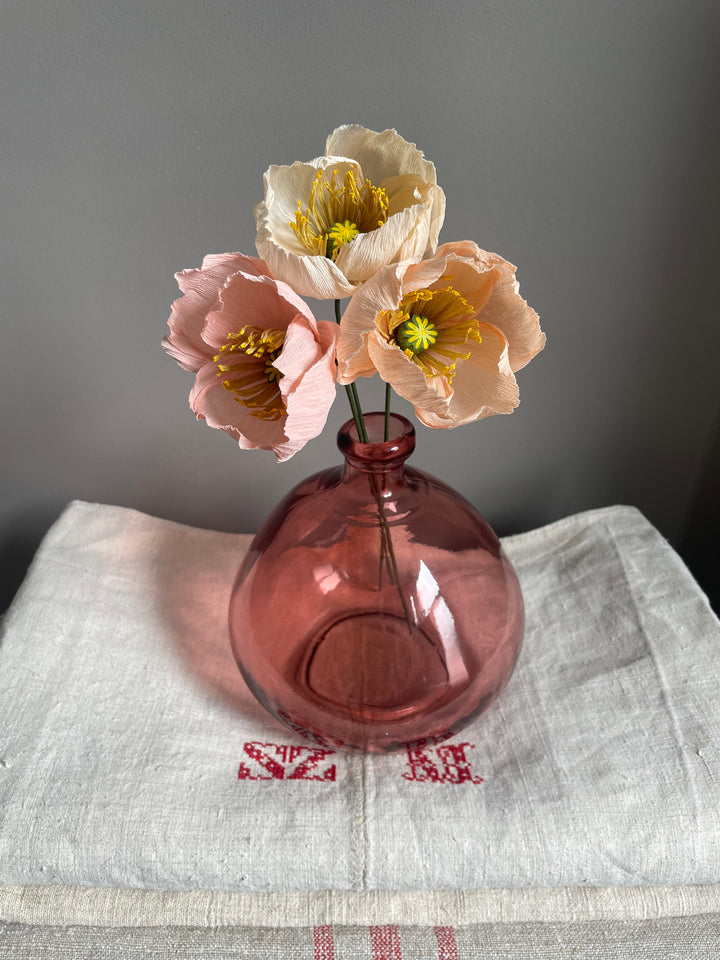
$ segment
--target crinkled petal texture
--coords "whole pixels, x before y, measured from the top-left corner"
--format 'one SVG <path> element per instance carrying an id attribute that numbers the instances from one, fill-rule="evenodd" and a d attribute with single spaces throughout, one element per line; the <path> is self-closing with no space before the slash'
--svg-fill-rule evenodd
<path id="1" fill-rule="evenodd" d="M 343 316 L 338 347 L 338 382 L 345 384 L 376 373 L 412 405 L 420 421 L 433 428 L 450 429 L 494 414 L 511 413 L 520 401 L 514 374 L 544 347 L 545 339 L 537 315 L 520 295 L 514 267 L 496 254 L 487 252 L 470 242 L 443 244 L 432 258 L 419 263 L 402 263 L 384 268 L 354 294 Z M 406 324 L 418 321 L 436 338 L 414 350 L 399 335 Z"/>
<path id="2" fill-rule="evenodd" d="M 289 166 L 271 166 L 264 176 L 265 200 L 256 206 L 257 233 L 256 246 L 275 276 L 291 285 L 298 293 L 320 299 L 338 299 L 348 297 L 383 266 L 405 260 L 419 260 L 435 251 L 445 212 L 445 195 L 436 182 L 435 168 L 414 145 L 404 140 L 394 129 L 378 133 L 356 124 L 337 128 L 327 140 L 325 155 L 307 163 L 297 162 Z M 334 223 L 347 220 L 358 226 L 358 235 L 330 253 L 327 236 Z M 376 199 L 380 192 L 383 214 L 374 218 L 368 210 L 367 191 Z M 352 180 L 352 188 L 348 186 L 348 173 Z"/>
<path id="3" fill-rule="evenodd" d="M 196 417 L 234 437 L 242 449 L 272 449 L 280 461 L 287 460 L 323 430 L 335 393 L 337 324 L 316 320 L 306 303 L 287 285 L 272 278 L 264 261 L 235 253 L 207 256 L 200 269 L 183 271 L 175 276 L 184 295 L 173 304 L 168 333 L 162 346 L 185 369 L 197 374 L 189 399 Z"/>

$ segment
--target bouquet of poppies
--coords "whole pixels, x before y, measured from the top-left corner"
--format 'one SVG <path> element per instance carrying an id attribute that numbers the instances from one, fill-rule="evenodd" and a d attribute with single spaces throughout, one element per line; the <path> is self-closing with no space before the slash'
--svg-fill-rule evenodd
<path id="1" fill-rule="evenodd" d="M 163 347 L 183 368 L 196 374 L 189 400 L 196 417 L 234 437 L 242 449 L 272 449 L 280 461 L 287 460 L 322 431 L 335 396 L 335 382 L 345 385 L 360 441 L 366 437 L 356 380 L 378 374 L 386 385 L 386 424 L 393 390 L 412 404 L 419 421 L 432 428 L 449 429 L 499 413 L 511 413 L 520 401 L 515 374 L 543 348 L 545 341 L 537 315 L 520 296 L 514 265 L 466 240 L 437 245 L 445 211 L 445 195 L 436 181 L 435 166 L 393 129 L 378 133 L 355 124 L 337 128 L 327 140 L 324 155 L 309 162 L 269 167 L 264 178 L 264 200 L 255 207 L 257 259 L 237 252 L 206 256 L 201 267 L 176 274 L 183 296 L 174 302 Z M 316 320 L 303 297 L 335 301 L 336 323 Z M 350 298 L 343 314 L 340 301 Z"/>

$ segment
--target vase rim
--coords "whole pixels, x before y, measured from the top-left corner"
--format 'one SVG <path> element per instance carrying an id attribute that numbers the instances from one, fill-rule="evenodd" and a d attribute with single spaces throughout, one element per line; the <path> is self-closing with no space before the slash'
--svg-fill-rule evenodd
<path id="1" fill-rule="evenodd" d="M 384 441 L 385 425 L 385 412 L 372 412 L 364 414 L 363 418 L 368 436 L 368 443 L 363 443 L 358 438 L 357 426 L 353 418 L 349 420 L 340 428 L 337 437 L 338 447 L 347 460 L 354 465 L 366 470 L 378 466 L 386 467 L 401 463 L 411 455 L 415 446 L 415 430 L 413 424 L 404 416 L 394 413 L 390 413 L 390 440 Z"/>

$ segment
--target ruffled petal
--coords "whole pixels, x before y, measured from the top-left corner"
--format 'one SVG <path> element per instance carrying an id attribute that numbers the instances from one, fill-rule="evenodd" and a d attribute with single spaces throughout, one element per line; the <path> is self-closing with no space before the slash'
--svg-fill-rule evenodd
<path id="1" fill-rule="evenodd" d="M 183 296 L 174 302 L 169 320 L 170 334 L 163 339 L 163 348 L 185 369 L 196 373 L 212 354 L 202 336 L 207 313 L 218 305 L 219 292 L 232 274 L 241 271 L 249 275 L 258 276 L 267 272 L 267 266 L 264 261 L 237 253 L 205 256 L 201 268 L 181 271 L 175 275 Z"/>
<path id="2" fill-rule="evenodd" d="M 499 279 L 499 275 L 493 262 L 489 257 L 485 260 L 470 260 L 451 254 L 446 254 L 444 258 L 445 266 L 445 274 L 448 283 L 461 292 L 463 297 L 468 301 L 478 317 L 488 302 Z"/>
<path id="3" fill-rule="evenodd" d="M 436 250 L 440 231 L 443 225 L 446 207 L 446 200 L 445 193 L 439 186 L 435 185 L 430 190 L 428 194 L 428 200 L 432 202 L 432 206 L 430 222 L 428 234 L 428 241 L 426 255 L 433 254 Z"/>
<path id="4" fill-rule="evenodd" d="M 299 242 L 291 226 L 295 219 L 299 203 L 307 204 L 318 169 L 311 163 L 296 162 L 289 166 L 275 165 L 270 166 L 264 175 L 264 202 L 256 206 L 254 213 L 257 222 L 262 215 L 266 223 L 268 232 L 272 239 L 298 255 L 303 254 L 303 247 Z"/>
<path id="5" fill-rule="evenodd" d="M 501 258 L 497 256 L 496 268 L 498 280 L 488 301 L 479 316 L 480 320 L 489 322 L 502 331 L 509 343 L 509 362 L 512 370 L 516 371 L 521 369 L 545 347 L 546 337 L 541 329 L 538 315 L 520 295 L 518 282 L 515 276 L 515 268 Z"/>
<path id="6" fill-rule="evenodd" d="M 468 342 L 469 359 L 458 362 L 456 375 L 452 385 L 452 395 L 445 411 L 439 413 L 435 405 L 418 405 L 415 410 L 420 420 L 428 426 L 443 429 L 448 429 L 474 422 L 492 415 L 512 413 L 519 402 L 518 386 L 508 360 L 508 344 L 501 332 L 487 323 L 480 323 L 482 343 Z"/>
<path id="7" fill-rule="evenodd" d="M 492 256 L 482 249 L 473 241 L 465 240 L 467 241 L 454 241 L 445 243 L 439 246 L 436 252 L 437 256 L 446 256 L 453 255 L 465 258 L 472 261 L 481 260 Z"/>
<path id="8" fill-rule="evenodd" d="M 445 286 L 444 279 L 448 271 L 446 259 L 436 256 L 431 259 L 422 261 L 418 263 L 402 264 L 397 269 L 404 268 L 399 275 L 401 279 L 401 296 L 419 289 L 432 288 L 442 281 Z M 394 307 L 398 306 L 397 302 Z"/>
<path id="9" fill-rule="evenodd" d="M 344 274 L 332 260 L 322 256 L 298 255 L 278 244 L 273 237 L 268 224 L 265 204 L 259 204 L 255 209 L 258 230 L 256 240 L 257 250 L 266 261 L 273 275 L 286 283 L 302 296 L 307 296 L 322 300 L 327 299 L 343 299 L 352 295 L 356 287 L 348 281 Z"/>
<path id="10" fill-rule="evenodd" d="M 280 385 L 281 393 L 284 397 L 295 390 L 305 374 L 310 369 L 322 353 L 317 334 L 317 325 L 315 321 L 309 321 L 301 316 L 297 316 L 288 326 L 282 350 L 273 364 L 283 375 Z"/>
<path id="11" fill-rule="evenodd" d="M 432 208 L 427 204 L 419 204 L 405 209 L 393 215 L 379 228 L 370 232 L 357 236 L 353 242 L 344 246 L 339 252 L 336 264 L 353 283 L 358 284 L 370 279 L 380 268 L 390 263 L 411 259 L 421 259 L 427 248 Z"/>
<path id="12" fill-rule="evenodd" d="M 229 334 L 237 333 L 243 326 L 252 325 L 268 329 L 284 330 L 299 311 L 312 318 L 309 308 L 286 284 L 281 284 L 267 276 L 248 276 L 244 274 L 235 274 L 220 293 L 218 308 L 208 314 L 203 332 L 203 338 L 211 346 L 213 354 L 224 344 Z"/>
<path id="13" fill-rule="evenodd" d="M 367 337 L 368 353 L 380 376 L 385 382 L 390 383 L 395 392 L 411 403 L 416 408 L 433 410 L 440 416 L 445 416 L 452 391 L 444 378 L 437 377 L 428 379 L 420 368 L 395 345 L 388 342 L 377 331 Z"/>
<path id="14" fill-rule="evenodd" d="M 280 387 L 287 410 L 287 416 L 284 431 L 287 439 L 273 448 L 279 461 L 287 460 L 324 429 L 329 411 L 335 398 L 335 345 L 337 334 L 336 325 L 323 321 L 316 323 L 299 316 L 289 327 L 282 353 L 275 365 L 284 375 L 280 382 Z"/>
<path id="15" fill-rule="evenodd" d="M 265 421 L 253 416 L 248 408 L 238 402 L 231 393 L 222 386 L 215 364 L 209 363 L 199 371 L 190 396 L 190 404 L 198 419 L 203 419 L 212 427 L 229 433 L 236 439 L 242 449 L 271 449 L 285 441 L 284 426 L 284 417 L 274 421 Z"/>
<path id="16" fill-rule="evenodd" d="M 509 362 L 513 371 L 518 371 L 543 349 L 546 338 L 540 327 L 538 315 L 520 295 L 516 275 L 516 267 L 497 254 L 482 250 L 472 240 L 443 244 L 435 254 L 451 259 L 460 258 L 479 272 L 485 272 L 491 268 L 495 273 L 496 277 L 492 290 L 483 302 L 464 293 L 477 311 L 479 319 L 492 323 L 505 334 L 509 344 Z"/>
<path id="17" fill-rule="evenodd" d="M 353 296 L 345 311 L 341 321 L 337 351 L 338 363 L 338 383 L 349 384 L 359 377 L 372 377 L 376 371 L 367 349 L 367 339 L 369 334 L 375 330 L 375 318 L 381 311 L 395 309 L 401 297 L 402 282 L 408 265 L 402 264 L 389 266 L 379 270 L 370 283 L 363 285 Z"/>
<path id="18" fill-rule="evenodd" d="M 425 182 L 436 183 L 436 174 L 434 165 L 426 159 L 416 145 L 408 142 L 393 129 L 387 129 L 382 132 L 376 132 L 359 125 L 343 125 L 335 130 L 328 138 L 326 144 L 326 153 L 352 157 L 358 161 L 366 178 L 371 180 L 375 185 L 382 185 L 383 179 L 401 174 L 419 174 Z"/>

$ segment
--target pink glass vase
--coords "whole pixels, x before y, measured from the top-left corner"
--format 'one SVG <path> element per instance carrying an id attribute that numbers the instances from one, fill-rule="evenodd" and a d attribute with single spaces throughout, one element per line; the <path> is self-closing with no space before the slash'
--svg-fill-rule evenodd
<path id="1" fill-rule="evenodd" d="M 390 442 L 384 442 L 384 413 L 366 414 L 367 443 L 359 442 L 355 423 L 349 420 L 338 433 L 338 445 L 345 458 L 344 466 L 321 471 L 300 484 L 281 502 L 254 539 L 238 575 L 230 602 L 230 631 L 233 653 L 251 690 L 270 713 L 313 742 L 334 748 L 384 752 L 444 741 L 490 705 L 510 677 L 521 646 L 524 619 L 522 598 L 517 578 L 493 530 L 464 498 L 437 479 L 404 463 L 416 445 L 414 427 L 403 416 L 391 415 Z"/>

